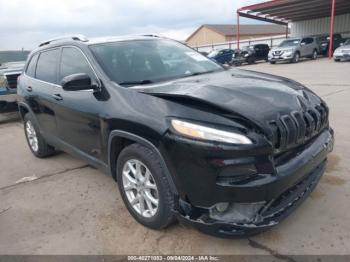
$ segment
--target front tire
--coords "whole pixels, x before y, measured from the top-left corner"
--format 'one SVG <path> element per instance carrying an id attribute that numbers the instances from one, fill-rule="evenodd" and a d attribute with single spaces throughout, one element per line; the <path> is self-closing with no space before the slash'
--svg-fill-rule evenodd
<path id="1" fill-rule="evenodd" d="M 334 59 L 335 62 L 340 62 L 340 59 Z"/>
<path id="2" fill-rule="evenodd" d="M 123 201 L 131 215 L 141 224 L 152 229 L 161 229 L 166 227 L 174 222 L 174 215 L 173 211 L 175 206 L 174 196 L 170 188 L 169 182 L 165 174 L 158 155 L 154 151 L 139 144 L 132 144 L 124 149 L 120 154 L 117 161 L 117 177 L 118 185 Z"/>
<path id="3" fill-rule="evenodd" d="M 312 60 L 316 60 L 318 57 L 318 53 L 316 49 L 313 51 L 312 58 Z"/>
<path id="4" fill-rule="evenodd" d="M 296 52 L 293 57 L 292 62 L 293 63 L 298 63 L 300 60 L 300 56 L 299 52 Z"/>
<path id="5" fill-rule="evenodd" d="M 52 155 L 55 153 L 55 149 L 52 146 L 48 145 L 43 137 L 40 133 L 40 130 L 36 124 L 32 116 L 28 113 L 24 116 L 24 130 L 27 142 L 29 147 L 31 151 L 36 157 L 40 158 L 44 158 Z"/>
<path id="6" fill-rule="evenodd" d="M 248 57 L 247 61 L 248 65 L 251 65 L 255 63 L 255 58 L 253 57 Z"/>
<path id="7" fill-rule="evenodd" d="M 276 64 L 276 61 L 270 61 L 270 64 Z"/>

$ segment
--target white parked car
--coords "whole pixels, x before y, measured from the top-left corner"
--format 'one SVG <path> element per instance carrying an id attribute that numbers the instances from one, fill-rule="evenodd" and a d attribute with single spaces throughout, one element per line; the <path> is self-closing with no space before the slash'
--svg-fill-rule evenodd
<path id="1" fill-rule="evenodd" d="M 336 49 L 333 56 L 335 61 L 338 62 L 342 60 L 350 60 L 350 39 L 347 39 L 340 47 Z"/>

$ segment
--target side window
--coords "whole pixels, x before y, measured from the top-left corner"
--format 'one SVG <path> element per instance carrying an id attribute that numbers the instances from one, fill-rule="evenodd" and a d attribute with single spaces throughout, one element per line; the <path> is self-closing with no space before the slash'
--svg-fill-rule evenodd
<path id="1" fill-rule="evenodd" d="M 59 79 L 60 81 L 65 77 L 73 74 L 84 73 L 88 74 L 91 78 L 91 79 L 95 79 L 95 76 L 91 68 L 91 67 L 85 57 L 80 50 L 70 47 L 66 47 L 62 49 L 62 54 L 60 66 L 60 75 Z"/>
<path id="2" fill-rule="evenodd" d="M 307 44 L 312 44 L 314 42 L 313 38 L 307 38 Z"/>
<path id="3" fill-rule="evenodd" d="M 302 39 L 301 44 L 307 44 L 307 38 L 303 38 L 305 39 Z"/>
<path id="4" fill-rule="evenodd" d="M 27 67 L 26 72 L 27 75 L 34 78 L 35 76 L 36 65 L 37 65 L 38 54 L 35 54 L 31 59 Z"/>
<path id="5" fill-rule="evenodd" d="M 36 78 L 43 81 L 51 83 L 57 83 L 57 76 L 56 72 L 57 64 L 59 56 L 59 49 L 52 49 L 54 50 L 45 51 L 40 54 L 37 65 L 36 72 Z"/>

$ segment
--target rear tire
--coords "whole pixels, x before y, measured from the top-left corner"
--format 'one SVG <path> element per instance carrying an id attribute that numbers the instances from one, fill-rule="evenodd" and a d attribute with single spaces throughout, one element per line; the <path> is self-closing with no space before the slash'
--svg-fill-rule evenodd
<path id="1" fill-rule="evenodd" d="M 175 207 L 175 200 L 168 181 L 158 155 L 154 151 L 139 144 L 133 144 L 123 149 L 117 160 L 117 178 L 119 190 L 125 205 L 132 216 L 141 224 L 152 229 L 160 229 L 165 228 L 174 222 L 175 220 L 173 211 Z M 152 185 L 152 189 L 148 185 Z"/>
<path id="2" fill-rule="evenodd" d="M 52 155 L 56 152 L 54 148 L 48 144 L 46 142 L 42 135 L 40 134 L 40 130 L 36 124 L 32 116 L 28 113 L 24 116 L 24 130 L 27 142 L 29 147 L 31 151 L 36 157 L 40 158 L 44 158 Z"/>
<path id="3" fill-rule="evenodd" d="M 318 57 L 318 53 L 316 49 L 313 51 L 312 58 L 311 56 L 312 60 L 316 60 Z"/>
<path id="4" fill-rule="evenodd" d="M 276 64 L 276 62 L 274 61 L 270 61 L 270 64 Z"/>
<path id="5" fill-rule="evenodd" d="M 335 62 L 340 62 L 340 59 L 334 59 Z"/>

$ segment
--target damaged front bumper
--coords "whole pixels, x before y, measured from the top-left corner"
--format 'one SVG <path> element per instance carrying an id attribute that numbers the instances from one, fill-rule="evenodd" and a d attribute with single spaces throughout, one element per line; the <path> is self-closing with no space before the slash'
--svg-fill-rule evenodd
<path id="1" fill-rule="evenodd" d="M 327 129 L 320 134 L 294 156 L 279 165 L 274 167 L 276 173 L 272 174 L 260 174 L 253 176 L 257 179 L 248 180 L 243 183 L 234 183 L 223 185 L 216 180 L 211 189 L 208 188 L 207 177 L 202 172 L 202 181 L 195 181 L 197 184 L 197 190 L 193 189 L 186 197 L 179 201 L 178 218 L 192 225 L 202 231 L 208 234 L 224 237 L 229 237 L 256 234 L 276 225 L 289 215 L 303 202 L 316 186 L 325 170 L 327 155 L 333 150 L 334 138 L 332 129 Z M 261 166 L 258 170 L 265 169 L 266 172 L 269 168 L 260 162 Z M 263 160 L 263 156 L 259 156 L 254 160 L 257 162 Z M 218 212 L 218 204 L 225 202 L 227 205 L 221 205 Z M 187 183 L 193 183 L 187 176 Z M 195 159 L 190 160 L 194 162 L 199 161 Z M 215 176 L 219 172 L 209 175 Z M 192 191 L 196 191 L 195 196 Z"/>
<path id="2" fill-rule="evenodd" d="M 203 232 L 212 235 L 224 237 L 246 236 L 253 235 L 264 231 L 276 225 L 289 215 L 306 199 L 316 186 L 321 177 L 325 171 L 326 161 L 325 161 L 304 179 L 294 186 L 289 189 L 276 199 L 272 200 L 264 205 L 256 215 L 255 221 L 243 223 L 225 222 L 212 219 L 207 213 L 197 217 L 193 217 L 179 213 L 178 218 L 186 223 L 190 223 L 194 227 Z"/>

